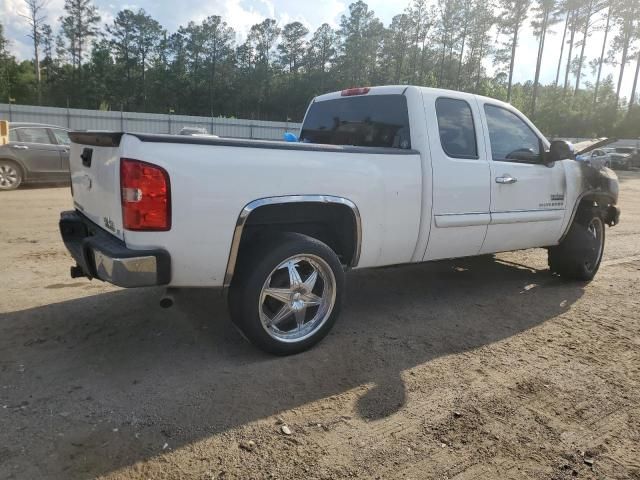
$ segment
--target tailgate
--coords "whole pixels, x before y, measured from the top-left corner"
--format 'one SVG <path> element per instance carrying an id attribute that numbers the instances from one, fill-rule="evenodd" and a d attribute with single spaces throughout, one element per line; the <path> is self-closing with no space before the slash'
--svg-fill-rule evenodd
<path id="1" fill-rule="evenodd" d="M 119 145 L 122 134 L 109 132 L 71 132 L 69 135 L 72 141 L 70 156 L 70 168 L 74 206 L 92 221 L 120 239 L 124 239 L 120 193 L 120 152 Z"/>

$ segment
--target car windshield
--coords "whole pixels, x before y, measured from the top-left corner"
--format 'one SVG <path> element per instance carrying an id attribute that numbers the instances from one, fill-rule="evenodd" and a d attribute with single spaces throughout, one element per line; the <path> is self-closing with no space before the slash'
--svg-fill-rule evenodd
<path id="1" fill-rule="evenodd" d="M 301 133 L 301 141 L 311 143 L 357 146 L 380 147 L 411 149 L 410 133 L 406 97 L 396 94 L 394 95 L 369 95 L 346 97 L 338 99 L 314 102 L 310 107 L 304 122 Z"/>

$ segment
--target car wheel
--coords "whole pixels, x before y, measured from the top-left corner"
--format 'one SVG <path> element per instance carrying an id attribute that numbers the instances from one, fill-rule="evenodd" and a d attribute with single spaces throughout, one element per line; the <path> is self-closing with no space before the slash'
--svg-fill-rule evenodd
<path id="1" fill-rule="evenodd" d="M 11 161 L 4 160 L 0 160 L 0 190 L 13 190 L 18 188 L 22 182 L 23 178 L 21 169 L 18 165 Z"/>
<path id="2" fill-rule="evenodd" d="M 267 352 L 279 355 L 295 354 L 308 349 L 321 340 L 333 326 L 341 308 L 344 286 L 344 271 L 336 254 L 325 244 L 313 238 L 298 233 L 282 233 L 244 249 L 229 292 L 230 313 L 234 322 L 252 343 Z"/>
<path id="3" fill-rule="evenodd" d="M 589 281 L 593 279 L 599 268 L 603 256 L 605 241 L 605 225 L 599 209 L 591 207 L 581 209 L 565 237 L 559 245 L 548 248 L 548 263 L 551 271 L 565 278 L 574 280 Z"/>

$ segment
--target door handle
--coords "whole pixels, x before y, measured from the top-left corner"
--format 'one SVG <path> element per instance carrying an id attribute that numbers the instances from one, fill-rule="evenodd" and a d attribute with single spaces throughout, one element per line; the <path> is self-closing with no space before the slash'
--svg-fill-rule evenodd
<path id="1" fill-rule="evenodd" d="M 22 150 L 26 150 L 30 148 L 29 147 L 25 145 L 12 145 L 11 147 L 14 149 Z"/>
<path id="2" fill-rule="evenodd" d="M 497 176 L 495 179 L 496 183 L 503 184 L 512 184 L 517 182 L 517 179 L 508 174 L 506 174 L 498 178 Z"/>

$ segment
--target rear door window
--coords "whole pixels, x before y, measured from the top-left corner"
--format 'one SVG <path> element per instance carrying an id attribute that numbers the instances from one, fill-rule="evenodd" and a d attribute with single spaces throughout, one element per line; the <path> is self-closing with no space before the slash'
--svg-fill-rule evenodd
<path id="1" fill-rule="evenodd" d="M 301 141 L 310 143 L 407 149 L 411 148 L 409 121 L 405 95 L 395 95 L 365 95 L 315 102 L 310 107 L 304 122 L 301 133 Z"/>
<path id="2" fill-rule="evenodd" d="M 463 100 L 450 98 L 438 98 L 436 102 L 436 110 L 439 132 L 442 148 L 449 157 L 467 159 L 478 159 L 476 136 L 471 108 L 467 102 Z"/>
<path id="3" fill-rule="evenodd" d="M 19 128 L 18 131 L 18 137 L 21 142 L 29 143 L 46 144 L 52 144 L 51 140 L 46 128 Z"/>

